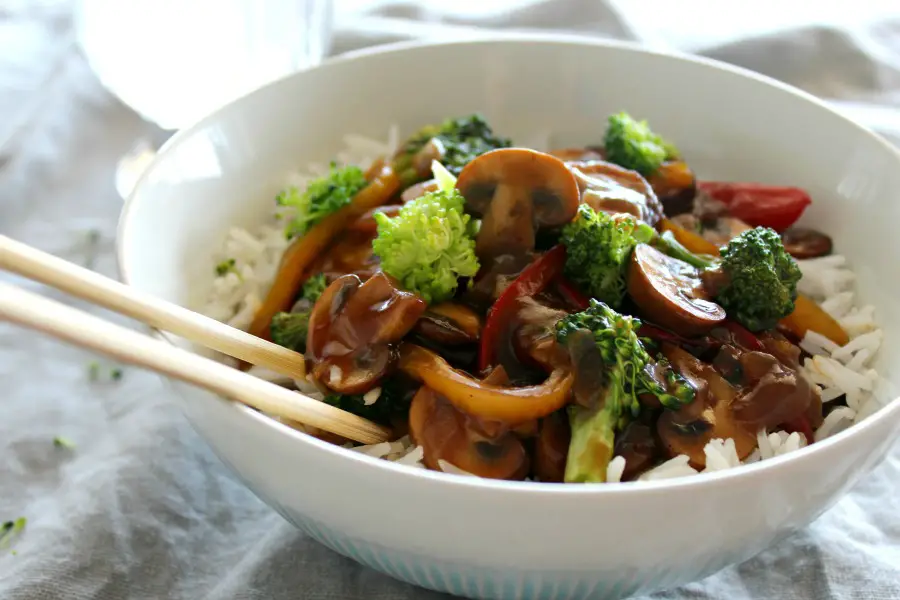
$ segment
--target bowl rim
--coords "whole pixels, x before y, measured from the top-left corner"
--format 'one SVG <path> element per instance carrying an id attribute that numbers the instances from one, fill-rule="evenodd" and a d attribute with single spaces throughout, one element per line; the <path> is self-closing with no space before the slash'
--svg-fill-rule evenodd
<path id="1" fill-rule="evenodd" d="M 897 417 L 900 412 L 899 395 L 859 422 L 823 440 L 789 453 L 733 468 L 668 479 L 573 485 L 561 483 L 495 480 L 415 468 L 371 456 L 335 445 L 294 429 L 241 403 L 223 398 L 231 408 L 271 429 L 273 435 L 289 436 L 293 440 L 327 452 L 336 460 L 347 459 L 381 470 L 384 476 L 406 477 L 409 483 L 428 480 L 440 485 L 521 496 L 525 493 L 556 496 L 662 494 L 686 488 L 705 488 L 729 481 L 740 480 L 746 483 L 759 478 L 787 463 L 808 463 L 818 456 L 849 444 L 851 438 L 864 436 L 881 421 Z M 327 69 L 334 65 L 389 54 L 403 53 L 432 47 L 480 45 L 555 45 L 600 47 L 617 51 L 655 56 L 661 59 L 687 62 L 751 79 L 803 99 L 847 123 L 880 145 L 900 163 L 900 150 L 879 134 L 860 124 L 821 99 L 796 87 L 752 70 L 713 59 L 678 51 L 658 50 L 634 42 L 574 34 L 533 32 L 487 32 L 453 40 L 410 40 L 362 48 L 329 58 L 312 68 L 282 76 L 234 99 L 193 123 L 175 132 L 161 147 L 135 183 L 124 202 L 118 222 L 116 244 L 117 269 L 121 282 L 131 285 L 128 266 L 128 245 L 124 243 L 132 223 L 132 209 L 149 175 L 173 148 L 237 104 L 266 90 L 315 70 Z M 153 334 L 173 344 L 169 334 L 151 327 Z"/>

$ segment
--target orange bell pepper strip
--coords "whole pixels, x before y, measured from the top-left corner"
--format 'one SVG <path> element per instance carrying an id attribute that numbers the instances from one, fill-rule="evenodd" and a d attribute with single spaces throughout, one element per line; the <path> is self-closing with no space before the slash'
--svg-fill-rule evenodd
<path id="1" fill-rule="evenodd" d="M 799 340 L 803 338 L 807 331 L 813 331 L 826 337 L 838 345 L 843 346 L 849 342 L 849 336 L 839 323 L 826 312 L 813 300 L 800 294 L 795 302 L 795 308 L 793 312 L 779 322 L 780 327 L 788 331 Z"/>
<path id="2" fill-rule="evenodd" d="M 273 284 L 247 331 L 253 335 L 270 340 L 270 323 L 276 313 L 289 310 L 292 303 L 306 279 L 310 276 L 309 267 L 326 247 L 351 223 L 370 210 L 386 203 L 398 193 L 401 184 L 399 179 L 390 167 L 382 164 L 381 169 L 368 185 L 354 196 L 351 203 L 325 218 L 314 226 L 304 235 L 294 240 L 290 245 L 283 256 Z"/>
<path id="3" fill-rule="evenodd" d="M 567 403 L 575 377 L 568 369 L 556 368 L 542 384 L 525 387 L 505 387 L 476 379 L 452 367 L 441 357 L 432 351 L 411 343 L 404 343 L 400 349 L 399 369 L 406 374 L 445 398 L 458 409 L 469 415 L 489 421 L 498 421 L 513 425 L 518 425 L 547 415 L 561 408 Z"/>
<path id="4" fill-rule="evenodd" d="M 706 254 L 714 256 L 719 256 L 720 254 L 718 246 L 699 235 L 680 226 L 665 218 L 660 221 L 661 230 L 666 231 L 670 231 L 678 242 L 691 252 L 695 254 Z"/>

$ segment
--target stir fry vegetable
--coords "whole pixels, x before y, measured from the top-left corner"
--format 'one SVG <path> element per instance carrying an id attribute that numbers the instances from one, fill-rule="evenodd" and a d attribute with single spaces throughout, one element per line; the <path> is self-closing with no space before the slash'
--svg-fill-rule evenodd
<path id="1" fill-rule="evenodd" d="M 287 189 L 277 199 L 290 241 L 272 286 L 248 330 L 304 354 L 310 379 L 328 403 L 395 429 L 400 448 L 416 444 L 425 468 L 502 479 L 589 484 L 634 479 L 675 456 L 699 471 L 711 460 L 711 443 L 729 447 L 739 461 L 747 458 L 770 432 L 797 432 L 810 444 L 824 417 L 819 387 L 802 371 L 803 355 L 797 344 L 810 331 L 845 345 L 849 336 L 827 312 L 796 290 L 802 274 L 795 259 L 831 253 L 830 237 L 794 224 L 812 200 L 802 189 L 741 183 L 700 182 L 672 144 L 624 111 L 610 116 L 601 144 L 546 152 L 513 146 L 476 114 L 417 130 L 396 152 L 363 168 L 334 166 L 305 190 Z M 232 283 L 246 271 L 239 258 L 224 262 L 220 274 Z"/>
<path id="2" fill-rule="evenodd" d="M 479 224 L 463 211 L 464 199 L 454 188 L 455 178 L 445 175 L 440 164 L 435 162 L 433 169 L 441 187 L 405 204 L 393 219 L 382 213 L 375 213 L 379 233 L 373 243 L 373 251 L 380 257 L 383 270 L 399 280 L 405 288 L 422 296 L 427 303 L 437 303 L 452 298 L 461 277 L 472 277 L 478 272 L 479 263 L 475 253 L 475 235 Z"/>
<path id="3" fill-rule="evenodd" d="M 584 203 L 579 208 L 576 218 L 563 228 L 561 239 L 566 248 L 567 254 L 565 272 L 568 278 L 594 297 L 614 307 L 618 307 L 624 298 L 626 289 L 625 275 L 632 250 L 638 243 L 650 241 L 654 233 L 652 228 L 629 217 L 621 215 L 614 217 L 602 212 L 596 212 Z"/>
<path id="4" fill-rule="evenodd" d="M 439 125 L 426 126 L 409 138 L 396 153 L 392 162 L 392 167 L 406 187 L 425 179 L 430 172 L 432 161 L 436 160 L 443 164 L 453 175 L 459 175 L 464 166 L 480 155 L 491 150 L 510 146 L 510 140 L 495 135 L 489 125 L 481 115 L 476 115 L 447 120 Z"/>
<path id="5" fill-rule="evenodd" d="M 668 160 L 672 160 L 678 158 L 678 151 L 672 144 L 653 132 L 646 121 L 638 121 L 625 112 L 620 112 L 610 116 L 604 139 L 607 160 L 624 167 L 636 171 L 645 177 L 653 174 Z"/>
<path id="6" fill-rule="evenodd" d="M 557 324 L 557 340 L 567 347 L 577 370 L 581 371 L 598 369 L 602 374 L 599 386 L 577 384 L 574 392 L 576 404 L 569 408 L 572 437 L 565 475 L 565 482 L 604 482 L 613 451 L 616 432 L 621 431 L 628 422 L 639 413 L 638 395 L 648 393 L 657 398 L 663 406 L 676 408 L 693 400 L 695 391 L 670 369 L 663 382 L 655 381 L 651 375 L 652 360 L 637 334 L 641 324 L 639 320 L 619 314 L 603 303 L 591 299 L 590 307 L 586 310 L 568 317 Z"/>
<path id="7" fill-rule="evenodd" d="M 276 198 L 276 204 L 289 210 L 284 212 L 286 221 L 285 234 L 289 238 L 304 234 L 314 225 L 322 221 L 325 217 L 350 204 L 354 195 L 364 188 L 367 184 L 363 171 L 355 166 L 338 167 L 332 162 L 329 174 L 313 181 L 303 192 L 292 186 L 281 192 Z"/>
<path id="8" fill-rule="evenodd" d="M 780 233 L 786 230 L 798 220 L 805 210 L 812 202 L 808 193 L 800 188 L 784 186 L 771 186 L 754 183 L 738 183 L 705 181 L 698 184 L 700 190 L 727 206 L 730 215 L 741 220 L 750 225 L 770 228 Z"/>

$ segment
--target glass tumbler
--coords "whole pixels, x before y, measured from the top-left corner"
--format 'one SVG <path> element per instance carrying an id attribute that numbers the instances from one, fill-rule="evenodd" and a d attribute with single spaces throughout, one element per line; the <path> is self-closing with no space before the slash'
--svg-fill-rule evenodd
<path id="1" fill-rule="evenodd" d="M 144 118 L 162 129 L 151 139 L 140 140 L 131 153 L 120 161 L 117 185 L 121 194 L 127 195 L 135 180 L 163 140 L 169 137 L 173 131 L 187 126 L 232 100 L 283 76 L 319 64 L 329 50 L 333 18 L 333 0 L 128 0 L 77 0 L 74 14 L 77 39 L 89 64 L 105 87 Z"/>
<path id="2" fill-rule="evenodd" d="M 318 64 L 328 50 L 333 12 L 331 0 L 128 0 L 78 0 L 76 18 L 78 40 L 90 65 L 107 88 L 146 119 L 169 131 L 184 127 L 233 99 L 284 75 Z"/>

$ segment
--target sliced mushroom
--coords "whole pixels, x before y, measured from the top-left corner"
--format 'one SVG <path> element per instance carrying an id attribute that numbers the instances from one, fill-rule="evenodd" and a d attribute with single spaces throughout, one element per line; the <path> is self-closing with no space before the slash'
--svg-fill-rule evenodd
<path id="1" fill-rule="evenodd" d="M 426 193 L 437 191 L 439 187 L 436 179 L 431 179 L 416 184 L 406 189 L 401 195 L 401 200 L 404 204 L 425 195 Z"/>
<path id="2" fill-rule="evenodd" d="M 706 456 L 704 450 L 708 442 L 714 439 L 733 439 L 738 457 L 744 460 L 757 446 L 755 431 L 735 419 L 730 406 L 738 394 L 738 390 L 727 381 L 711 366 L 703 363 L 683 349 L 670 344 L 663 344 L 663 353 L 672 365 L 696 390 L 695 400 L 677 411 L 664 411 L 657 422 L 657 432 L 665 449 L 670 456 L 682 454 L 689 456 L 691 465 L 699 469 L 706 467 Z"/>
<path id="3" fill-rule="evenodd" d="M 508 430 L 498 435 L 489 437 L 469 422 L 469 418 L 446 400 L 424 385 L 419 389 L 411 404 L 409 418 L 410 434 L 414 442 L 423 449 L 423 462 L 431 470 L 442 471 L 441 462 L 445 461 L 454 467 L 480 477 L 513 480 L 523 479 L 528 472 L 529 464 L 528 456 L 521 441 Z"/>
<path id="4" fill-rule="evenodd" d="M 549 415 L 541 420 L 539 432 L 534 451 L 534 471 L 539 481 L 546 482 L 563 483 L 564 477 L 569 445 L 571 440 L 571 433 L 568 416 L 565 411 L 559 411 Z"/>
<path id="5" fill-rule="evenodd" d="M 652 226 L 656 224 L 663 216 L 663 208 L 650 184 L 639 173 L 602 160 L 569 162 L 566 164 L 576 177 L 582 197 L 582 201 L 596 210 L 611 213 L 625 213 L 630 214 Z"/>
<path id="6" fill-rule="evenodd" d="M 548 373 L 554 369 L 568 362 L 568 352 L 556 342 L 555 327 L 557 322 L 568 315 L 566 311 L 548 306 L 531 297 L 524 296 L 516 299 L 517 309 L 510 329 L 515 332 L 512 341 L 516 358 L 523 363 L 539 366 Z"/>
<path id="7" fill-rule="evenodd" d="M 736 421 L 749 425 L 756 429 L 765 429 L 770 430 L 783 423 L 791 421 L 805 414 L 810 404 L 818 393 L 805 377 L 784 365 L 774 356 L 766 352 L 744 352 L 740 358 L 747 389 L 733 401 L 731 409 Z"/>
<path id="8" fill-rule="evenodd" d="M 459 176 L 456 187 L 465 198 L 468 210 L 482 217 L 482 223 L 476 242 L 476 253 L 483 259 L 506 254 L 521 255 L 534 250 L 536 229 L 544 227 L 558 227 L 570 221 L 575 215 L 579 201 L 578 185 L 573 175 L 562 161 L 548 154 L 521 148 L 502 148 L 481 155 L 466 165 Z"/>
<path id="9" fill-rule="evenodd" d="M 725 320 L 727 314 L 719 305 L 709 300 L 698 272 L 695 268 L 677 259 L 668 256 L 648 244 L 639 244 L 633 252 L 628 274 L 628 293 L 649 321 L 684 335 L 695 335 L 705 333 Z"/>
<path id="10" fill-rule="evenodd" d="M 372 227 L 368 229 L 356 230 L 352 229 L 345 232 L 330 246 L 319 260 L 312 272 L 318 271 L 323 273 L 330 279 L 338 278 L 346 274 L 353 274 L 364 280 L 370 278 L 379 268 L 379 259 L 374 253 L 372 247 L 372 241 L 376 234 L 373 218 Z"/>
<path id="11" fill-rule="evenodd" d="M 397 216 L 402 206 L 394 204 L 392 205 L 381 206 L 368 211 L 348 226 L 348 232 L 354 232 L 367 235 L 374 237 L 377 232 L 377 223 L 374 217 L 375 213 L 382 213 L 392 218 Z"/>
<path id="12" fill-rule="evenodd" d="M 812 229 L 800 227 L 791 227 L 781 234 L 782 241 L 787 252 L 797 259 L 807 259 L 819 257 L 831 254 L 833 247 L 832 241 L 830 237 L 822 233 Z"/>
<path id="13" fill-rule="evenodd" d="M 694 208 L 694 201 L 697 191 L 695 175 L 684 161 L 669 161 L 662 164 L 658 170 L 649 177 L 648 181 L 660 202 L 665 215 L 669 217 L 692 212 Z"/>
<path id="14" fill-rule="evenodd" d="M 482 325 L 480 318 L 475 312 L 464 305 L 452 302 L 446 302 L 428 308 L 416 325 L 416 331 L 432 341 L 448 345 L 459 345 L 478 342 Z"/>
<path id="15" fill-rule="evenodd" d="M 562 148 L 549 150 L 548 153 L 565 161 L 592 161 L 605 159 L 605 152 L 603 148 L 595 148 L 589 147 L 581 148 L 574 147 L 570 148 Z"/>
<path id="16" fill-rule="evenodd" d="M 640 421 L 631 421 L 623 431 L 615 436 L 615 444 L 613 455 L 624 457 L 625 465 L 621 478 L 622 481 L 628 481 L 633 479 L 639 474 L 647 470 L 655 461 L 659 453 L 658 445 L 651 425 Z"/>
<path id="17" fill-rule="evenodd" d="M 424 300 L 411 293 L 400 290 L 388 276 L 379 271 L 363 284 L 358 276 L 351 274 L 341 276 L 329 285 L 314 305 L 310 318 L 307 342 L 307 357 L 313 365 L 311 372 L 316 379 L 334 391 L 347 394 L 363 393 L 373 388 L 395 363 L 396 353 L 393 345 L 410 331 L 426 308 Z"/>

